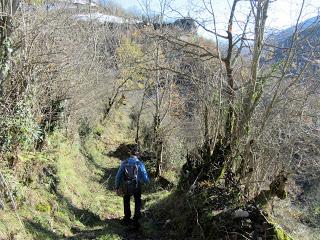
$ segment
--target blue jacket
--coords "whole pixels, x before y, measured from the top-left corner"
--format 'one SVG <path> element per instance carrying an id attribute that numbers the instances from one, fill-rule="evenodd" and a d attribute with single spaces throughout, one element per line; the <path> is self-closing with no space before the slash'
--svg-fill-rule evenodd
<path id="1" fill-rule="evenodd" d="M 144 165 L 136 156 L 131 156 L 126 160 L 122 162 L 120 167 L 116 175 L 115 184 L 116 189 L 118 189 L 123 180 L 125 164 L 133 164 L 131 165 L 137 164 L 138 166 L 138 174 L 137 178 L 138 182 L 143 183 L 149 183 L 149 177 Z"/>

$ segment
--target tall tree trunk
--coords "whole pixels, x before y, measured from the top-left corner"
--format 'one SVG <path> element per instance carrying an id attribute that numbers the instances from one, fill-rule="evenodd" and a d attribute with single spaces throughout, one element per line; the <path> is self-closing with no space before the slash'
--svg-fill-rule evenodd
<path id="1" fill-rule="evenodd" d="M 157 68 L 156 73 L 156 99 L 155 106 L 154 123 L 153 121 L 154 127 L 154 147 L 156 155 L 156 176 L 160 176 L 161 172 L 162 164 L 162 153 L 161 148 L 162 148 L 161 144 L 162 140 L 160 138 L 160 132 L 159 134 L 161 120 L 160 119 L 160 107 L 161 103 L 160 98 L 160 75 L 159 64 L 160 58 L 159 47 L 159 43 L 157 43 L 156 54 L 156 62 L 155 64 Z"/>
<path id="2" fill-rule="evenodd" d="M 0 97 L 1 95 L 2 97 L 3 93 L 4 84 L 9 72 L 10 66 L 11 46 L 9 37 L 11 32 L 11 17 L 9 16 L 1 16 L 0 19 Z"/>
<path id="3" fill-rule="evenodd" d="M 20 1 L 18 0 L 13 0 L 5 1 L 7 0 L 2 0 L 0 1 L 1 5 L 0 28 L 0 100 L 3 95 L 3 91 L 4 83 L 8 75 L 10 68 L 10 58 L 12 50 L 11 47 L 10 37 L 12 30 L 12 17 L 16 11 L 18 7 Z"/>
<path id="4" fill-rule="evenodd" d="M 145 101 L 145 100 L 147 89 L 146 85 L 144 90 L 142 99 L 139 111 L 137 117 L 136 135 L 135 140 L 135 144 L 136 142 L 139 146 L 140 141 L 139 141 L 140 125 L 141 116 L 142 114 Z"/>
<path id="5" fill-rule="evenodd" d="M 204 147 L 204 159 L 207 163 L 210 159 L 211 151 L 211 143 L 209 129 L 209 111 L 207 106 L 205 106 L 204 113 Z"/>
<path id="6" fill-rule="evenodd" d="M 158 148 L 156 153 L 157 157 L 156 172 L 156 176 L 161 176 L 162 174 L 163 158 L 163 142 L 161 141 L 157 144 L 157 148 Z"/>
<path id="7" fill-rule="evenodd" d="M 211 157 L 213 172 L 213 178 L 217 181 L 225 176 L 225 175 L 229 170 L 231 164 L 232 166 L 233 146 L 232 148 L 234 125 L 235 120 L 234 113 L 234 102 L 235 98 L 234 83 L 233 68 L 231 63 L 234 45 L 233 40 L 233 25 L 235 9 L 237 4 L 239 0 L 234 0 L 233 3 L 228 23 L 227 35 L 228 45 L 227 56 L 222 59 L 226 71 L 227 85 L 227 94 L 228 106 L 226 119 L 223 139 L 217 144 L 216 144 Z"/>

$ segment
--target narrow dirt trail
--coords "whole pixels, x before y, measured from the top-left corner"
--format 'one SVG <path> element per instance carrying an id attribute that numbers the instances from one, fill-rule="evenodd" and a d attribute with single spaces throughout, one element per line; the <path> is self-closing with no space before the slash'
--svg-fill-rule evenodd
<path id="1" fill-rule="evenodd" d="M 84 211 L 80 214 L 80 219 L 84 220 L 85 224 L 85 228 L 80 228 L 74 227 L 72 230 L 73 235 L 65 238 L 66 239 L 97 239 L 101 240 L 110 239 L 136 240 L 149 239 L 165 239 L 158 236 L 158 225 L 153 219 L 149 217 L 147 213 L 149 210 L 144 209 L 142 212 L 143 217 L 141 221 L 141 225 L 139 229 L 137 229 L 132 226 L 122 226 L 121 221 L 123 214 L 122 198 L 117 196 L 114 191 L 114 186 L 115 176 L 120 163 L 120 160 L 125 158 L 119 154 L 119 148 L 121 144 L 118 144 L 100 154 L 93 154 L 92 151 L 84 146 L 82 150 L 82 154 L 86 159 L 87 163 L 93 174 L 90 178 L 90 185 L 94 186 L 95 189 L 91 190 L 93 195 L 97 191 L 103 191 L 104 198 L 104 206 L 98 211 L 100 212 L 99 216 L 93 216 L 91 212 L 85 212 L 85 209 L 80 209 L 80 211 Z M 144 203 L 148 198 L 149 194 L 144 194 L 142 197 Z M 131 212 L 134 208 L 133 201 L 131 201 Z"/>

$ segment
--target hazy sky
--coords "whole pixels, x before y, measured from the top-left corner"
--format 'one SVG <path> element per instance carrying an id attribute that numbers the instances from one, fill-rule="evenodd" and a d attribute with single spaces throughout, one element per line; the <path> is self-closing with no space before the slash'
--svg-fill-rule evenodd
<path id="1" fill-rule="evenodd" d="M 207 3 L 212 2 L 213 7 L 216 17 L 217 27 L 220 32 L 225 32 L 226 26 L 230 12 L 231 5 L 233 1 L 231 0 L 166 0 L 170 2 L 170 6 L 166 10 L 166 15 L 167 19 L 179 17 L 179 15 L 187 16 L 189 15 L 197 19 L 201 22 L 205 24 L 208 28 L 212 27 L 212 17 L 204 8 L 204 2 Z M 272 29 L 281 29 L 289 27 L 295 24 L 298 14 L 302 4 L 303 0 L 276 0 L 271 3 L 268 16 L 267 26 Z M 163 0 L 105 0 L 115 2 L 124 8 L 131 11 L 138 12 L 142 11 L 142 6 L 147 1 L 149 1 L 151 10 L 155 12 L 159 12 L 159 1 L 165 1 Z M 320 14 L 320 0 L 305 0 L 303 12 L 301 19 L 304 20 Z M 237 13 L 236 18 L 240 24 L 235 27 L 235 31 L 240 31 L 241 27 L 241 23 L 245 21 L 250 7 L 249 1 L 240 1 L 237 6 Z M 208 33 L 200 30 L 200 33 L 209 37 Z"/>

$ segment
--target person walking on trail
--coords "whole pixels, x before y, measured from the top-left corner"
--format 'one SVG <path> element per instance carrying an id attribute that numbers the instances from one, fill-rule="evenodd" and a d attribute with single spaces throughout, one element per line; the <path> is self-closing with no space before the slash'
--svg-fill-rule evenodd
<path id="1" fill-rule="evenodd" d="M 149 177 L 144 165 L 138 158 L 139 150 L 137 146 L 132 146 L 130 152 L 130 157 L 126 160 L 122 161 L 120 166 L 116 175 L 115 186 L 117 195 L 121 195 L 121 189 L 123 192 L 123 197 L 124 213 L 123 224 L 129 224 L 131 216 L 130 203 L 130 199 L 132 195 L 134 198 L 135 205 L 134 218 L 133 216 L 134 223 L 138 225 L 138 221 L 141 216 L 141 187 L 142 183 L 149 183 Z"/>

